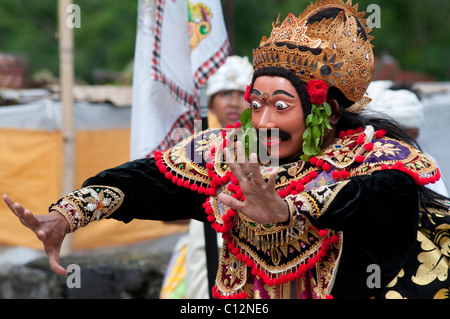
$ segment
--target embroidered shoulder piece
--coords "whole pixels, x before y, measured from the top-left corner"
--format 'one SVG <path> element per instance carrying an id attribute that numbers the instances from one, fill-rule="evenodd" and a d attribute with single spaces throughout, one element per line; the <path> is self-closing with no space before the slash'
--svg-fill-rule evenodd
<path id="1" fill-rule="evenodd" d="M 223 142 L 223 138 L 226 134 L 226 130 L 220 129 L 210 129 L 195 134 L 181 142 L 172 148 L 165 151 L 155 153 L 155 157 L 156 163 L 159 169 L 165 176 L 168 179 L 179 186 L 196 191 L 202 194 L 211 195 L 213 188 L 209 186 L 212 180 L 208 173 L 208 163 L 212 163 L 215 156 L 215 151 Z"/>
<path id="2" fill-rule="evenodd" d="M 285 199 L 290 203 L 292 203 L 299 212 L 304 212 L 313 217 L 317 218 L 321 216 L 327 209 L 341 189 L 347 185 L 350 180 L 346 180 L 331 185 L 327 185 L 316 188 L 311 188 L 310 190 L 294 195 L 287 196 Z"/>
<path id="3" fill-rule="evenodd" d="M 361 128 L 357 130 L 350 130 L 346 132 L 341 132 L 339 137 L 316 158 L 312 159 L 312 163 L 327 163 L 332 170 L 333 178 L 337 180 L 347 179 L 348 177 L 369 174 L 375 171 L 387 169 L 397 169 L 403 171 L 411 176 L 418 185 L 425 185 L 430 183 L 434 183 L 440 179 L 440 172 L 435 163 L 426 155 L 409 144 L 393 139 L 385 137 L 385 131 L 381 130 L 374 132 L 373 127 L 369 126 L 364 130 Z"/>
<path id="4" fill-rule="evenodd" d="M 98 186 L 94 185 L 76 190 L 64 197 L 60 199 L 57 203 L 50 206 L 49 210 L 55 210 L 61 213 L 66 218 L 70 225 L 70 231 L 73 232 L 82 227 L 86 226 L 93 221 L 103 219 L 107 217 L 117 210 L 122 203 L 124 198 L 123 192 L 117 188 L 105 186 Z"/>

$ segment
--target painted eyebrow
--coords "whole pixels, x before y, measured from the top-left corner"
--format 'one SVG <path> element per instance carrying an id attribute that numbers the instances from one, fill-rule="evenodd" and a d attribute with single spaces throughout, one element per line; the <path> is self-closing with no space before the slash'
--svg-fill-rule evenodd
<path id="1" fill-rule="evenodd" d="M 259 90 L 255 89 L 252 89 L 251 94 L 254 94 L 258 96 L 259 97 L 263 96 L 262 95 L 262 94 Z"/>
<path id="2" fill-rule="evenodd" d="M 274 91 L 271 95 L 272 97 L 278 94 L 280 94 L 285 95 L 289 97 L 293 98 L 295 97 L 291 94 L 283 90 L 278 90 Z"/>

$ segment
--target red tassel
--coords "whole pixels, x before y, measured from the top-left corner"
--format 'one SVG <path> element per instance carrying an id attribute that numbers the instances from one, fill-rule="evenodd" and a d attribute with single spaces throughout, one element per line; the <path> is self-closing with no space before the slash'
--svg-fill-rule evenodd
<path id="1" fill-rule="evenodd" d="M 359 155 L 355 157 L 355 161 L 359 163 L 361 163 L 365 160 L 364 156 L 360 155 Z"/>
<path id="2" fill-rule="evenodd" d="M 318 234 L 320 235 L 318 236 L 325 237 L 328 235 L 328 231 L 324 229 L 320 230 L 319 230 Z"/>
<path id="3" fill-rule="evenodd" d="M 398 169 L 399 169 L 405 165 L 400 161 L 397 161 L 393 166 L 393 168 Z"/>
<path id="4" fill-rule="evenodd" d="M 304 190 L 304 185 L 301 183 L 297 183 L 296 188 L 295 188 L 297 192 L 303 192 Z"/>
<path id="5" fill-rule="evenodd" d="M 165 175 L 166 179 L 171 180 L 173 178 L 173 174 L 170 172 L 166 172 Z"/>
<path id="6" fill-rule="evenodd" d="M 370 151 L 372 151 L 374 147 L 373 143 L 368 143 L 364 145 L 365 150 L 369 152 Z"/>
<path id="7" fill-rule="evenodd" d="M 379 130 L 375 132 L 375 136 L 378 140 L 379 139 L 383 138 L 386 134 L 386 130 L 382 129 Z"/>
<path id="8" fill-rule="evenodd" d="M 324 161 L 320 159 L 316 161 L 316 167 L 321 168 L 324 163 Z"/>
<path id="9" fill-rule="evenodd" d="M 316 260 L 312 257 L 310 257 L 307 262 L 307 265 L 309 269 L 313 269 L 316 263 Z"/>
<path id="10" fill-rule="evenodd" d="M 331 242 L 335 244 L 336 243 L 339 241 L 339 237 L 337 235 L 333 235 L 332 237 L 331 235 Z"/>
<path id="11" fill-rule="evenodd" d="M 358 136 L 357 142 L 359 145 L 363 145 L 365 141 L 366 137 L 364 134 L 362 134 Z"/>
<path id="12" fill-rule="evenodd" d="M 234 256 L 235 255 L 239 254 L 240 251 L 239 248 L 236 247 L 232 249 L 231 252 Z"/>
<path id="13" fill-rule="evenodd" d="M 308 175 L 311 179 L 312 180 L 318 177 L 318 173 L 315 171 L 311 171 Z"/>
<path id="14" fill-rule="evenodd" d="M 325 162 L 322 166 L 322 169 L 327 172 L 331 169 L 331 165 L 329 163 Z"/>
<path id="15" fill-rule="evenodd" d="M 336 171 L 333 171 L 332 174 L 332 178 L 336 179 L 334 180 L 339 180 L 340 178 L 340 172 Z"/>
<path id="16" fill-rule="evenodd" d="M 246 292 L 242 292 L 239 294 L 239 298 L 242 299 L 247 299 L 248 297 L 248 296 Z"/>
<path id="17" fill-rule="evenodd" d="M 341 175 L 340 173 L 342 179 L 347 179 L 350 175 L 350 173 L 349 172 L 344 170 L 345 171 L 341 171 Z"/>
<path id="18" fill-rule="evenodd" d="M 267 276 L 265 276 L 264 281 L 267 286 L 272 287 L 274 284 L 273 280 L 271 279 Z"/>
<path id="19" fill-rule="evenodd" d="M 216 175 L 216 174 L 213 170 L 209 170 L 208 173 L 207 173 L 210 178 L 214 178 Z"/>

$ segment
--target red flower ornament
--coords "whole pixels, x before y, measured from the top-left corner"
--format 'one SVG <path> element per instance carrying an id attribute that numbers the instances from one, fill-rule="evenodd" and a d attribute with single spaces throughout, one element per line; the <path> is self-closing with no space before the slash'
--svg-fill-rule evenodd
<path id="1" fill-rule="evenodd" d="M 247 101 L 249 103 L 251 103 L 251 99 L 250 98 L 251 94 L 250 92 L 251 88 L 251 84 L 249 84 L 248 86 L 247 84 L 246 90 L 244 94 L 244 98 L 246 102 Z"/>
<path id="2" fill-rule="evenodd" d="M 308 93 L 310 97 L 311 104 L 322 105 L 325 101 L 326 103 L 328 87 L 326 83 L 322 80 L 321 79 L 317 80 L 312 80 L 307 83 L 307 87 L 306 88 Z"/>

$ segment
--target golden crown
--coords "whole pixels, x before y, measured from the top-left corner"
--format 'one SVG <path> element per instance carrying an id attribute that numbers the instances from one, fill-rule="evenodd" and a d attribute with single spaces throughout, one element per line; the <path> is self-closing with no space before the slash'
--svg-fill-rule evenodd
<path id="1" fill-rule="evenodd" d="M 372 47 L 370 41 L 374 38 L 368 34 L 372 30 L 367 27 L 367 20 L 363 19 L 365 12 L 358 12 L 358 5 L 352 6 L 351 0 L 346 3 L 341 0 L 319 0 L 312 4 L 297 18 L 294 14 L 290 13 L 281 25 L 279 17 L 272 25 L 273 29 L 269 38 L 263 37 L 258 48 L 253 50 L 253 66 L 255 71 L 263 67 L 282 67 L 292 71 L 305 82 L 314 79 L 322 79 L 329 86 L 338 88 L 347 98 L 356 103 L 346 110 L 353 112 L 360 112 L 370 99 L 364 95 L 375 71 Z M 343 10 L 334 18 L 327 19 L 307 25 L 307 20 L 318 12 L 328 8 L 338 8 Z M 310 51 L 302 51 L 297 48 L 290 48 L 285 44 L 276 43 L 286 43 L 321 50 L 320 54 L 316 55 Z M 357 18 L 367 33 L 367 40 L 363 39 L 358 33 L 358 27 Z"/>

